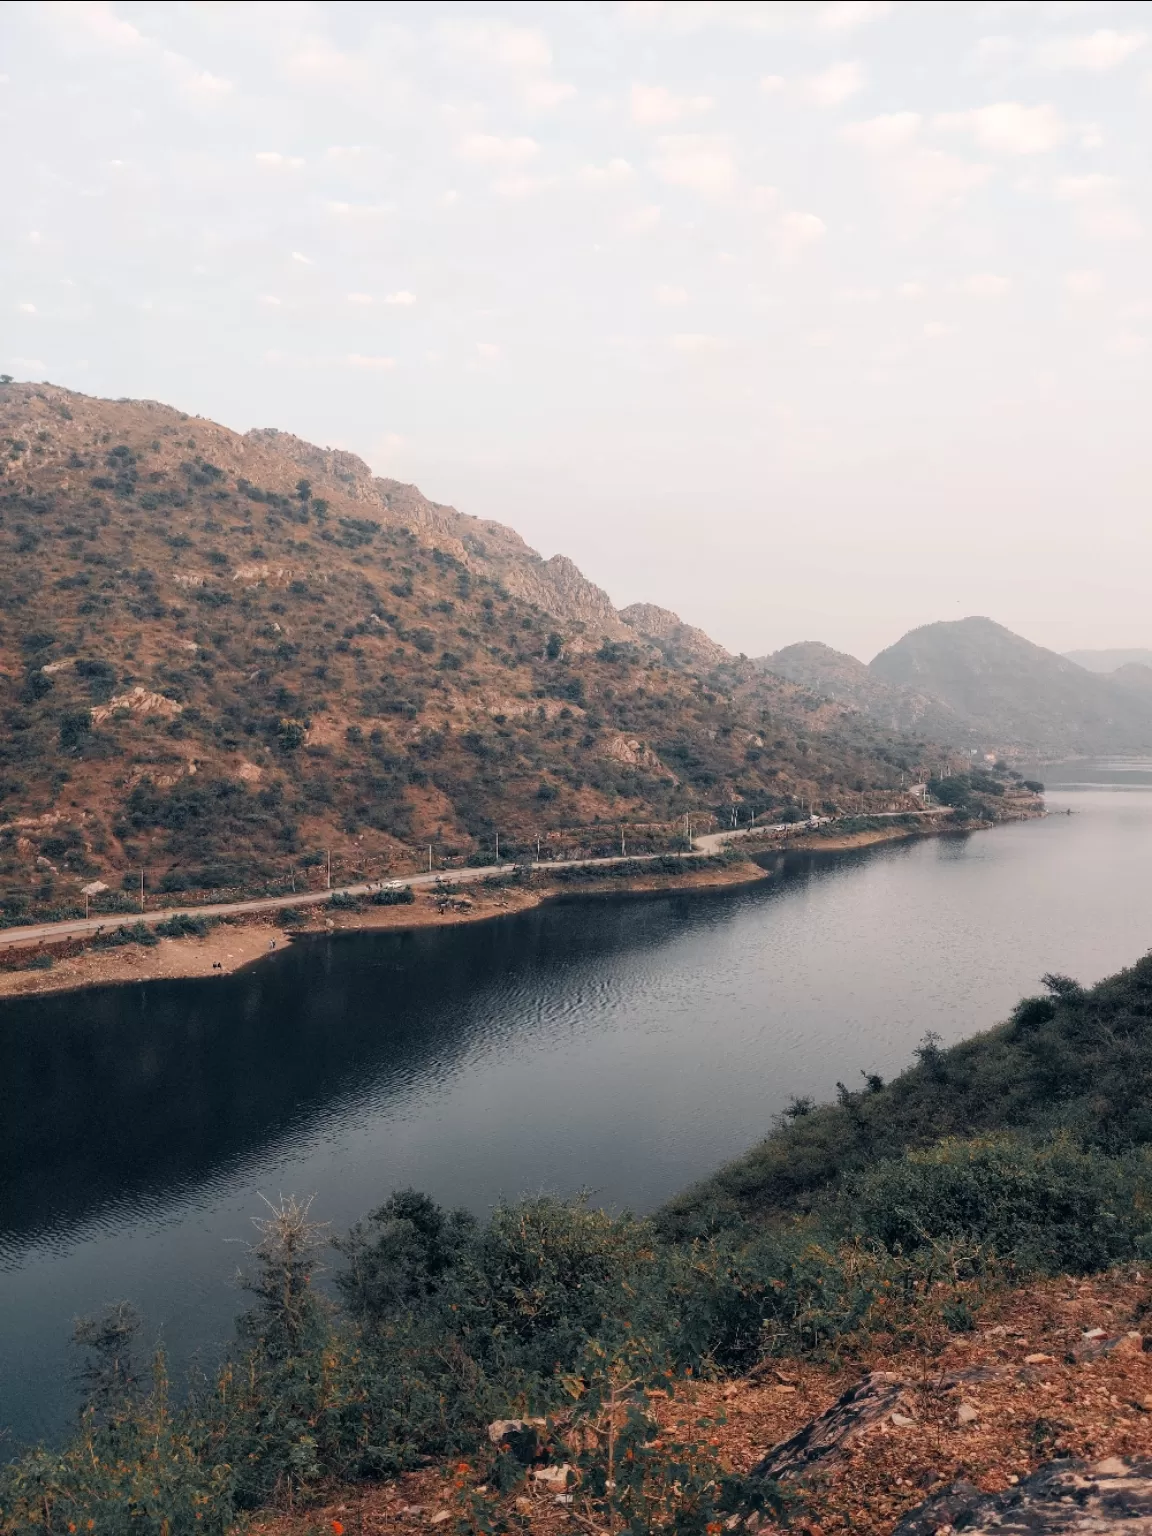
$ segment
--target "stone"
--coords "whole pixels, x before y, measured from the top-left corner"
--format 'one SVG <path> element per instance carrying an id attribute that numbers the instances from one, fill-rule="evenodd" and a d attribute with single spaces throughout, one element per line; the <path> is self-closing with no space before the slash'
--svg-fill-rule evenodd
<path id="1" fill-rule="evenodd" d="M 968 1402 L 961 1402 L 957 1410 L 957 1420 L 961 1425 L 971 1424 L 979 1419 L 979 1411 L 974 1405 Z"/>
<path id="2" fill-rule="evenodd" d="M 498 1445 L 507 1440 L 510 1435 L 529 1429 L 543 1429 L 547 1421 L 543 1418 L 530 1418 L 528 1419 L 503 1419 L 492 1421 L 487 1427 L 487 1437 L 492 1444 Z"/>
<path id="3" fill-rule="evenodd" d="M 1029 1365 L 1047 1363 L 1053 1362 L 1054 1357 L 1050 1354 L 1041 1352 L 1037 1352 L 1025 1356 L 1024 1363 Z"/>
<path id="4" fill-rule="evenodd" d="M 816 1466 L 841 1452 L 861 1430 L 870 1425 L 879 1423 L 896 1412 L 914 1423 L 914 1406 L 906 1396 L 906 1381 L 901 1377 L 890 1372 L 874 1371 L 845 1393 L 826 1412 L 810 1422 L 790 1438 L 772 1447 L 750 1472 L 750 1478 L 777 1480 L 800 1477 Z"/>
<path id="5" fill-rule="evenodd" d="M 430 1524 L 434 1526 L 440 1525 L 447 1521 L 451 1518 L 449 1510 L 439 1510 L 431 1519 Z"/>
<path id="6" fill-rule="evenodd" d="M 533 1481 L 547 1489 L 563 1491 L 567 1489 L 572 1468 L 566 1463 L 559 1466 L 552 1466 L 535 1469 L 532 1474 Z"/>
<path id="7" fill-rule="evenodd" d="M 893 1412 L 890 1416 L 890 1422 L 895 1426 L 899 1428 L 910 1428 L 915 1426 L 916 1420 L 908 1415 L 898 1412 Z"/>
<path id="8" fill-rule="evenodd" d="M 1152 1462 L 1111 1458 L 1091 1464 L 1072 1459 L 1053 1462 L 1000 1493 L 987 1494 L 965 1481 L 957 1482 L 905 1516 L 894 1529 L 893 1536 L 938 1536 L 955 1528 L 968 1536 L 1070 1536 L 1091 1532 L 1093 1536 L 1146 1536 L 1152 1529 Z"/>

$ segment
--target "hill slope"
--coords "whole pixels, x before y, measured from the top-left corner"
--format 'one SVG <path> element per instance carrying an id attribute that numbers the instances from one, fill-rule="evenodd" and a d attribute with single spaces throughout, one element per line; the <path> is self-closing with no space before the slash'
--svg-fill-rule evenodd
<path id="1" fill-rule="evenodd" d="M 1118 649 L 1080 650 L 1064 653 L 1066 659 L 1073 662 L 1089 671 L 1108 674 L 1128 665 L 1152 666 L 1152 649 L 1144 648 Z"/>
<path id="2" fill-rule="evenodd" d="M 1045 752 L 1093 752 L 1133 750 L 1152 746 L 1152 709 L 1138 689 L 1118 687 L 1109 679 L 1089 672 L 1068 659 L 1025 640 L 987 618 L 973 617 L 925 626 L 912 631 L 873 659 L 868 670 L 883 683 L 922 692 L 939 700 L 965 719 L 971 731 L 1001 746 L 1015 745 Z"/>
<path id="3" fill-rule="evenodd" d="M 967 722 L 945 703 L 918 690 L 885 681 L 857 658 L 817 642 L 800 642 L 762 658 L 757 664 L 769 671 L 864 712 L 888 730 L 918 732 L 948 743 L 965 744 L 972 734 Z"/>
<path id="4" fill-rule="evenodd" d="M 544 838 L 577 849 L 613 841 L 619 822 L 665 823 L 689 810 L 835 803 L 839 790 L 892 786 L 916 761 L 918 749 L 847 710 L 731 657 L 676 652 L 674 665 L 561 555 L 544 561 L 511 530 L 428 501 L 413 487 L 375 477 L 359 459 L 270 430 L 240 434 L 153 402 L 99 401 L 49 386 L 0 385 L 0 708 L 5 727 L 0 746 L 0 893 L 7 916 L 71 910 L 85 880 L 117 885 L 143 865 L 152 885 L 250 890 L 331 854 L 341 878 L 433 856 L 448 861 L 490 854 L 495 832 L 508 854 Z"/>

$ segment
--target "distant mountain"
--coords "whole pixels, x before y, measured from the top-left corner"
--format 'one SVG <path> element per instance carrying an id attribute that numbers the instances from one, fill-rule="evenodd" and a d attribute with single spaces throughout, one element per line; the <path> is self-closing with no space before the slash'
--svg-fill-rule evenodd
<path id="1" fill-rule="evenodd" d="M 763 669 L 862 711 L 887 729 L 912 732 L 950 743 L 966 744 L 970 733 L 968 723 L 947 704 L 917 689 L 889 683 L 856 658 L 816 641 L 796 643 L 757 661 Z"/>
<path id="2" fill-rule="evenodd" d="M 1080 650 L 1064 653 L 1066 659 L 1071 661 L 1091 672 L 1104 673 L 1112 673 L 1122 667 L 1133 664 L 1152 667 L 1152 649 L 1144 648 L 1114 649 Z"/>
<path id="3" fill-rule="evenodd" d="M 1152 746 L 1152 693 L 1092 672 L 1058 654 L 1030 642 L 987 618 L 972 617 L 957 621 L 936 623 L 915 629 L 873 659 L 868 671 L 893 686 L 914 689 L 943 702 L 965 721 L 971 731 L 998 746 L 1062 753 L 1142 750 Z"/>

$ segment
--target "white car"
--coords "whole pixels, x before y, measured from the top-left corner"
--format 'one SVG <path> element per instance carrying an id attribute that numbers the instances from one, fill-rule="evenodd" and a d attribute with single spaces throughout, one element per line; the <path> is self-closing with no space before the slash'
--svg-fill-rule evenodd
<path id="1" fill-rule="evenodd" d="M 397 880 L 391 880 L 383 883 L 382 889 L 392 891 L 404 889 L 404 882 Z"/>

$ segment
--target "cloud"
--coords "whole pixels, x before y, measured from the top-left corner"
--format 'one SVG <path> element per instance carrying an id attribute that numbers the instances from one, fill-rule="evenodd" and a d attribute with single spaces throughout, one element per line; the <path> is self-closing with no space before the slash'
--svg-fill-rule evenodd
<path id="1" fill-rule="evenodd" d="M 632 121 L 645 126 L 665 126 L 681 121 L 684 117 L 710 111 L 713 105 L 712 98 L 703 95 L 691 96 L 681 96 L 662 86 L 650 86 L 634 83 L 631 89 L 630 106 Z"/>
<path id="2" fill-rule="evenodd" d="M 461 140 L 457 147 L 457 152 L 461 158 L 471 162 L 509 167 L 526 164 L 539 153 L 539 146 L 535 139 L 525 136 L 500 137 L 492 134 L 472 133 Z"/>
<path id="3" fill-rule="evenodd" d="M 760 89 L 766 94 L 777 94 L 785 88 L 787 83 L 785 77 L 777 74 L 771 74 L 760 77 Z"/>
<path id="4" fill-rule="evenodd" d="M 821 328 L 808 334 L 805 338 L 806 345 L 812 348 L 821 349 L 827 348 L 833 345 L 835 340 L 835 334 L 831 329 Z"/>
<path id="5" fill-rule="evenodd" d="M 633 166 L 626 159 L 616 156 L 603 165 L 587 164 L 577 173 L 580 180 L 595 185 L 621 184 L 631 181 L 635 174 Z"/>
<path id="6" fill-rule="evenodd" d="M 981 147 L 993 152 L 1015 155 L 1024 155 L 1047 152 L 1059 146 L 1067 138 L 1068 130 L 1056 109 L 1049 105 L 1028 106 L 1015 102 L 1003 102 L 963 112 L 941 114 L 936 117 L 934 126 L 947 131 L 958 131 L 970 134 Z"/>
<path id="7" fill-rule="evenodd" d="M 1041 68 L 1058 71 L 1074 70 L 1101 72 L 1113 69 L 1124 62 L 1147 43 L 1147 33 L 1137 31 L 1121 32 L 1110 29 L 1100 29 L 1089 34 L 1055 37 L 1042 42 L 1034 49 L 1033 60 Z"/>
<path id="8" fill-rule="evenodd" d="M 966 278 L 958 285 L 961 291 L 972 296 L 982 298 L 997 298 L 1007 293 L 1011 287 L 1011 280 L 1003 276 L 992 273 L 977 273 Z"/>
<path id="9" fill-rule="evenodd" d="M 362 292 L 353 292 L 346 295 L 347 302 L 362 306 L 369 306 L 375 303 L 373 296 Z"/>
<path id="10" fill-rule="evenodd" d="M 684 187 L 708 198 L 721 198 L 731 195 L 739 182 L 739 174 L 725 139 L 695 135 L 662 137 L 659 141 L 660 154 L 651 162 L 657 176 L 669 184 Z"/>
<path id="11" fill-rule="evenodd" d="M 823 30 L 833 32 L 845 32 L 888 16 L 894 8 L 891 0 L 835 0 L 820 10 L 817 16 L 817 25 Z"/>
<path id="12" fill-rule="evenodd" d="M 790 211 L 783 215 L 774 232 L 774 241 L 780 261 L 790 264 L 797 260 L 805 249 L 821 241 L 826 233 L 826 226 L 823 220 L 814 214 L 800 211 Z"/>
<path id="13" fill-rule="evenodd" d="M 1143 222 L 1137 210 L 1125 205 L 1099 205 L 1089 204 L 1081 210 L 1078 221 L 1080 228 L 1089 238 L 1108 241 L 1117 240 L 1123 241 L 1138 239 L 1144 234 Z"/>
<path id="14" fill-rule="evenodd" d="M 1076 202 L 1111 195 L 1119 185 L 1119 177 L 1097 173 L 1078 176 L 1062 176 L 1057 179 L 1054 190 L 1057 200 Z"/>
<path id="15" fill-rule="evenodd" d="M 687 355 L 715 354 L 727 351 L 729 344 L 726 338 L 714 334 L 704 333 L 677 333 L 670 337 L 669 344 L 672 350 Z"/>
<path id="16" fill-rule="evenodd" d="M 316 264 L 313 259 L 308 257 L 299 251 L 293 251 L 290 258 L 297 263 L 308 266 L 312 266 Z"/>
<path id="17" fill-rule="evenodd" d="M 351 219 L 369 219 L 392 215 L 395 211 L 395 204 L 354 204 L 342 201 L 331 201 L 326 204 L 327 211 L 334 216 Z"/>
<path id="18" fill-rule="evenodd" d="M 396 360 L 391 356 L 368 355 L 353 353 L 346 356 L 344 361 L 347 366 L 358 369 L 373 371 L 387 371 L 394 368 Z"/>
<path id="19" fill-rule="evenodd" d="M 859 62 L 843 62 L 833 64 L 820 73 L 809 77 L 801 83 L 802 94 L 809 103 L 822 108 L 839 106 L 863 89 L 866 78 L 864 67 Z"/>
<path id="20" fill-rule="evenodd" d="M 179 89 L 184 98 L 204 104 L 210 104 L 230 94 L 234 88 L 232 81 L 213 74 L 206 70 L 193 70 L 180 81 Z"/>
<path id="21" fill-rule="evenodd" d="M 410 306 L 416 304 L 416 296 L 408 290 L 398 290 L 387 295 L 384 301 L 387 305 L 400 306 Z"/>
<path id="22" fill-rule="evenodd" d="M 646 205 L 636 209 L 625 218 L 622 226 L 625 232 L 631 234 L 642 234 L 651 232 L 660 224 L 662 216 L 662 208 L 658 205 Z"/>
<path id="23" fill-rule="evenodd" d="M 923 121 L 920 114 L 912 111 L 904 111 L 879 115 L 870 119 L 846 125 L 841 131 L 841 136 L 848 142 L 874 153 L 885 153 L 904 148 L 917 138 Z"/>
<path id="24" fill-rule="evenodd" d="M 680 286 L 669 284 L 659 284 L 655 290 L 655 295 L 656 302 L 662 305 L 672 306 L 684 304 L 688 298 L 687 290 Z"/>
<path id="25" fill-rule="evenodd" d="M 18 311 L 23 314 L 34 315 L 38 313 L 37 307 L 34 303 L 28 302 L 22 302 L 17 307 Z"/>
<path id="26" fill-rule="evenodd" d="M 957 328 L 954 324 L 937 320 L 925 323 L 922 329 L 922 334 L 926 340 L 936 340 L 954 334 Z"/>
<path id="27" fill-rule="evenodd" d="M 532 108 L 543 109 L 554 107 L 577 94 L 574 85 L 555 80 L 551 75 L 552 51 L 545 35 L 536 28 L 521 26 L 500 18 L 480 18 L 452 17 L 441 20 L 436 29 L 441 40 L 454 51 L 469 57 L 488 70 L 494 67 L 506 70 L 514 76 L 525 104 Z"/>
<path id="28" fill-rule="evenodd" d="M 1106 350 L 1115 355 L 1126 356 L 1136 356 L 1144 354 L 1148 349 L 1148 343 L 1146 338 L 1132 332 L 1123 332 L 1111 337 Z"/>
<path id="29" fill-rule="evenodd" d="M 1073 270 L 1064 274 L 1063 283 L 1066 292 L 1071 296 L 1082 299 L 1096 297 L 1102 292 L 1104 287 L 1103 274 L 1097 270 Z"/>
<path id="30" fill-rule="evenodd" d="M 906 281 L 900 285 L 898 291 L 903 298 L 913 300 L 924 297 L 926 290 L 924 285 L 915 281 Z"/>
<path id="31" fill-rule="evenodd" d="M 529 82 L 524 86 L 524 98 L 527 105 L 532 108 L 546 109 L 554 107 L 578 94 L 576 87 L 568 83 L 549 79 L 543 79 Z"/>
<path id="32" fill-rule="evenodd" d="M 538 29 L 520 26 L 501 19 L 469 19 L 465 17 L 444 18 L 438 23 L 437 31 L 442 40 L 456 50 L 470 54 L 489 63 L 516 70 L 541 71 L 549 69 L 552 63 L 552 50 L 546 38 Z"/>
<path id="33" fill-rule="evenodd" d="M 486 342 L 476 342 L 476 350 L 481 359 L 488 361 L 498 361 L 502 355 L 500 345 Z"/>
<path id="34" fill-rule="evenodd" d="M 304 158 L 288 156 L 276 151 L 262 151 L 255 154 L 254 158 L 259 165 L 273 169 L 285 168 L 295 170 L 303 167 L 305 163 Z"/>
<path id="35" fill-rule="evenodd" d="M 263 305 L 269 307 L 280 307 L 281 303 L 280 298 L 274 295 L 265 294 L 258 297 L 258 302 Z"/>

